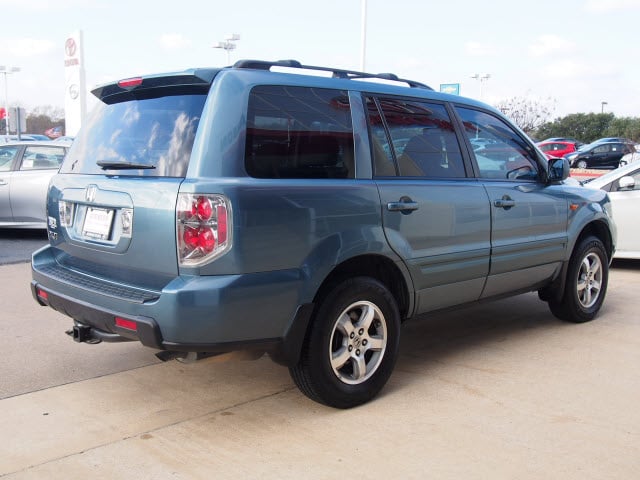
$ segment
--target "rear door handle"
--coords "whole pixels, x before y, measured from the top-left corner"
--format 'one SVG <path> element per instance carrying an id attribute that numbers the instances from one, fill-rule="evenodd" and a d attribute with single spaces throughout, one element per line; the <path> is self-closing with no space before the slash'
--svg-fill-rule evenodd
<path id="1" fill-rule="evenodd" d="M 390 211 L 399 211 L 403 213 L 409 213 L 412 211 L 416 210 L 420 207 L 417 202 L 410 201 L 403 201 L 401 198 L 401 201 L 395 202 L 391 202 L 387 203 L 387 209 Z"/>
<path id="2" fill-rule="evenodd" d="M 508 195 L 504 195 L 501 199 L 498 199 L 494 201 L 494 206 L 498 208 L 509 209 L 515 206 L 516 205 L 515 200 L 511 199 Z"/>

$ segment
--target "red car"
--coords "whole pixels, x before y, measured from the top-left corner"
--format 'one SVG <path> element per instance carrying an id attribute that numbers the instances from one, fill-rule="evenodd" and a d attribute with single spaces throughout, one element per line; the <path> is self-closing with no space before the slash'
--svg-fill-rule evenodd
<path id="1" fill-rule="evenodd" d="M 547 142 L 543 142 L 536 144 L 548 157 L 552 157 L 561 158 L 565 155 L 576 151 L 576 146 L 574 142 L 562 141 L 551 141 Z"/>

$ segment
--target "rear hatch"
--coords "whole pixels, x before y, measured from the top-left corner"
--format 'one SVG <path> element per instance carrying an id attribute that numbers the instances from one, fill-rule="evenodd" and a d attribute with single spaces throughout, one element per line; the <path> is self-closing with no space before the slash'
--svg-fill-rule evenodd
<path id="1" fill-rule="evenodd" d="M 55 249 L 57 261 L 61 266 L 99 277 L 157 290 L 178 273 L 176 242 L 176 204 L 179 188 L 186 174 L 195 137 L 209 89 L 217 70 L 193 70 L 185 72 L 129 79 L 100 87 L 93 91 L 100 101 L 76 138 L 58 174 L 52 181 L 47 202 L 50 243 Z"/>

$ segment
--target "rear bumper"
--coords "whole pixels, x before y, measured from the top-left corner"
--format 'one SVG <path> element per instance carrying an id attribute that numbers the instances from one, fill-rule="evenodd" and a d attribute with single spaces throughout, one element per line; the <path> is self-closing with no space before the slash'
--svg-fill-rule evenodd
<path id="1" fill-rule="evenodd" d="M 123 285 L 116 285 L 89 275 L 84 282 L 82 272 L 68 270 L 57 263 L 51 247 L 46 247 L 33 255 L 31 290 L 36 301 L 74 319 L 76 325 L 91 327 L 88 333 L 96 340 L 114 341 L 127 340 L 140 341 L 143 345 L 160 350 L 220 353 L 238 350 L 263 350 L 269 352 L 278 362 L 290 365 L 296 363 L 313 305 L 301 303 L 297 297 L 300 275 L 292 271 L 271 272 L 240 275 L 176 277 L 160 291 L 139 295 L 140 289 Z"/>

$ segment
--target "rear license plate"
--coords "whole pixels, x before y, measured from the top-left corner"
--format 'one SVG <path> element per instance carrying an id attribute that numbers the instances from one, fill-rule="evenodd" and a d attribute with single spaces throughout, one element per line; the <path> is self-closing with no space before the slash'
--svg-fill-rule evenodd
<path id="1" fill-rule="evenodd" d="M 114 214 L 114 210 L 89 207 L 87 211 L 83 227 L 82 234 L 85 238 L 104 240 L 109 238 Z"/>

